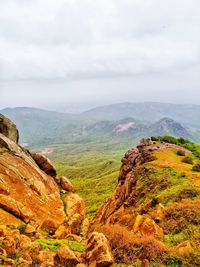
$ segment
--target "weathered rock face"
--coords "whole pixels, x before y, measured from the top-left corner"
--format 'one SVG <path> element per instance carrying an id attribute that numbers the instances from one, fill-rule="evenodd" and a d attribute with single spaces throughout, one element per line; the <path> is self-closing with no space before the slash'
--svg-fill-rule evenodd
<path id="1" fill-rule="evenodd" d="M 62 201 L 61 201 L 59 188 L 53 178 L 40 169 L 29 153 L 24 150 L 13 141 L 2 134 L 0 134 L 0 218 L 1 224 L 15 225 L 16 224 L 28 223 L 36 227 L 41 226 L 48 226 L 53 224 L 56 229 L 65 219 L 64 206 Z"/>
<path id="2" fill-rule="evenodd" d="M 114 258 L 117 263 L 135 264 L 136 263 L 140 266 L 146 265 L 152 261 L 167 264 L 166 258 L 171 256 L 190 257 L 194 245 L 198 251 L 198 237 L 192 243 L 193 237 L 189 234 L 191 228 L 198 233 L 199 227 L 196 223 L 200 214 L 197 210 L 199 203 L 199 194 L 196 190 L 196 187 L 200 193 L 199 183 L 200 175 L 191 173 L 191 166 L 182 165 L 182 159 L 177 152 L 182 150 L 187 154 L 191 154 L 191 152 L 182 147 L 173 144 L 153 142 L 149 139 L 144 139 L 137 147 L 130 150 L 123 157 L 118 179 L 118 184 L 114 193 L 110 199 L 100 208 L 90 227 L 90 231 L 94 231 L 102 232 L 109 241 Z M 174 248 L 170 247 L 166 240 L 177 231 L 182 232 L 185 225 L 191 240 L 180 244 L 174 243 Z M 191 183 L 189 187 L 185 180 L 185 187 L 180 179 L 184 168 L 188 175 L 184 174 Z M 197 199 L 192 199 L 194 194 Z M 186 191 L 190 193 L 185 194 Z"/>
<path id="3" fill-rule="evenodd" d="M 69 192 L 73 192 L 73 190 L 74 192 L 73 187 L 70 181 L 66 177 L 62 176 L 60 179 L 60 183 L 62 188 L 63 189 Z"/>
<path id="4" fill-rule="evenodd" d="M 110 247 L 108 241 L 105 236 L 102 233 L 94 232 L 90 234 L 90 235 L 87 242 L 86 257 L 90 267 L 105 267 L 109 266 L 113 264 L 113 259 Z"/>
<path id="5" fill-rule="evenodd" d="M 42 170 L 48 175 L 55 178 L 56 176 L 56 171 L 53 165 L 49 159 L 43 155 L 42 155 L 38 153 L 31 153 L 31 155 L 34 160 L 37 164 L 41 170 Z"/>
<path id="6" fill-rule="evenodd" d="M 10 120 L 4 116 L 5 115 L 0 114 L 0 133 L 1 133 L 13 141 L 13 142 L 18 143 L 19 138 L 19 134 L 15 124 Z"/>
<path id="7" fill-rule="evenodd" d="M 76 256 L 72 250 L 70 250 L 68 246 L 63 244 L 64 245 L 61 245 L 57 251 L 57 253 L 55 257 L 55 262 L 56 266 L 66 266 L 75 267 L 79 262 L 78 258 Z"/>
<path id="8" fill-rule="evenodd" d="M 69 226 L 72 233 L 75 234 L 79 233 L 83 221 L 85 217 L 85 207 L 84 202 L 82 198 L 76 194 L 71 192 L 68 192 L 66 195 L 65 200 L 64 200 L 66 204 L 66 213 L 68 221 Z"/>
<path id="9" fill-rule="evenodd" d="M 174 149 L 180 149 L 188 153 L 192 153 L 191 152 L 183 148 L 173 144 L 164 144 L 154 143 L 149 139 L 143 139 L 137 147 L 132 149 L 127 152 L 122 160 L 122 164 L 120 170 L 118 180 L 118 184 L 114 193 L 112 197 L 108 200 L 106 204 L 102 206 L 98 213 L 96 217 L 100 223 L 112 222 L 112 220 L 115 220 L 115 215 L 120 218 L 120 209 L 123 213 L 124 208 L 128 207 L 133 205 L 135 192 L 135 186 L 137 182 L 137 173 L 140 166 L 147 162 L 151 162 L 151 161 L 155 160 L 155 155 L 154 157 L 153 152 L 160 150 L 173 148 Z"/>

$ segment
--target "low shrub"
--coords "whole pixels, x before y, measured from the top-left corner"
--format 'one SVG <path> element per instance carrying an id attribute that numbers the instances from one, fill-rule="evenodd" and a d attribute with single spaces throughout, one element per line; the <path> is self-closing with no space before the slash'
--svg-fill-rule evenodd
<path id="1" fill-rule="evenodd" d="M 110 243 L 113 254 L 116 262 L 120 263 L 133 264 L 136 259 L 142 260 L 147 260 L 151 262 L 155 260 L 158 262 L 162 261 L 164 255 L 168 252 L 165 244 L 157 240 L 152 237 L 139 237 L 130 232 L 128 229 L 119 225 L 107 225 L 99 228 L 98 231 L 104 233 Z"/>
<path id="2" fill-rule="evenodd" d="M 192 171 L 200 172 L 200 162 L 199 162 L 193 166 Z"/>
<path id="3" fill-rule="evenodd" d="M 192 164 L 193 164 L 193 159 L 191 157 L 187 156 L 183 158 L 182 161 L 183 163 Z"/>
<path id="4" fill-rule="evenodd" d="M 178 150 L 176 154 L 180 156 L 185 156 L 185 151 L 184 151 L 180 149 L 181 150 Z"/>

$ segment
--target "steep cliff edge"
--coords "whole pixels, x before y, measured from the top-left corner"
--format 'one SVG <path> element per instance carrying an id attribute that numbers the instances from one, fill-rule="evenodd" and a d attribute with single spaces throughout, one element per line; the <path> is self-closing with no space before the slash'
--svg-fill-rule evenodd
<path id="1" fill-rule="evenodd" d="M 115 261 L 117 263 L 136 264 L 132 266 L 199 266 L 200 258 L 199 246 L 200 242 L 200 173 L 193 167 L 199 165 L 199 156 L 184 147 L 173 144 L 160 142 L 148 139 L 142 141 L 137 147 L 130 150 L 123 157 L 118 179 L 118 184 L 114 193 L 106 203 L 102 205 L 95 217 L 91 228 L 104 233 L 110 242 Z M 200 149 L 197 145 L 195 149 Z"/>
<path id="2" fill-rule="evenodd" d="M 113 259 L 107 239 L 103 234 L 95 232 L 90 234 L 87 240 L 87 231 L 89 223 L 85 216 L 85 206 L 82 198 L 76 194 L 70 181 L 65 177 L 58 178 L 54 167 L 50 161 L 42 155 L 36 153 L 32 153 L 18 145 L 18 131 L 15 125 L 9 120 L 0 114 L 0 266 L 27 267 L 33 267 L 37 266 L 46 267 L 62 267 L 109 266 L 113 263 Z"/>
<path id="3" fill-rule="evenodd" d="M 44 225 L 48 226 L 51 223 L 56 228 L 65 221 L 64 207 L 60 197 L 60 191 L 54 179 L 41 170 L 28 152 L 24 150 L 10 139 L 1 134 L 0 135 L 0 190 L 0 217 L 1 223 L 7 224 L 18 223 L 16 224 L 28 223 L 36 227 Z"/>

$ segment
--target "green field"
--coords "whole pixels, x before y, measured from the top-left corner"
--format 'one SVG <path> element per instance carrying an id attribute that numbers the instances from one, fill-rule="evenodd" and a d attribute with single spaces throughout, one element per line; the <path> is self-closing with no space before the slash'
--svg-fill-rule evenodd
<path id="1" fill-rule="evenodd" d="M 127 150 L 132 145 L 128 144 L 124 144 L 120 146 L 119 144 L 106 144 L 98 143 L 100 144 L 90 142 L 86 144 L 60 144 L 49 146 L 47 146 L 53 149 L 53 153 L 46 155 L 51 159 L 55 166 L 59 177 L 63 175 L 70 179 L 73 184 L 76 191 L 84 199 L 86 206 L 86 211 L 89 218 L 91 218 L 94 213 L 98 208 L 113 192 L 117 182 L 119 170 L 121 163 L 121 159 Z"/>

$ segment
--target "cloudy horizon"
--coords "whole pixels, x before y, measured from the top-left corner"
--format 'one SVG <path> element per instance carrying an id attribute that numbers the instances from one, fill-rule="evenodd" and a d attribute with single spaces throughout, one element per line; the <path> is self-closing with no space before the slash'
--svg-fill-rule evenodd
<path id="1" fill-rule="evenodd" d="M 171 0 L 167 1 L 151 0 L 147 1 L 143 0 L 82 0 L 1 0 L 0 6 L 0 108 L 19 106 L 30 106 L 67 111 L 79 111 L 100 105 L 118 102 L 143 102 L 148 101 L 177 103 L 200 104 L 200 92 L 199 88 L 200 80 L 200 37 L 199 33 L 200 23 L 200 2 L 196 0 Z"/>

